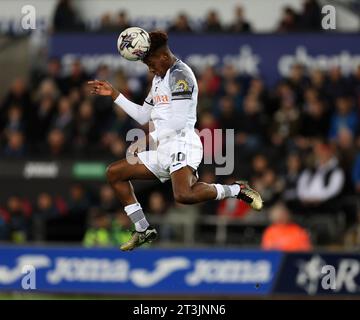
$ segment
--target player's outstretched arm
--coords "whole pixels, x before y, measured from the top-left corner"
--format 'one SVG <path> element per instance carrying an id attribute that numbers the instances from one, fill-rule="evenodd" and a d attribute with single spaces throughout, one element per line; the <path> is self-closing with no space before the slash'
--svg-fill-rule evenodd
<path id="1" fill-rule="evenodd" d="M 89 85 L 91 90 L 91 94 L 106 96 L 111 96 L 114 101 L 118 96 L 119 96 L 120 92 L 114 88 L 112 86 L 109 82 L 105 81 L 93 80 L 92 81 L 88 81 L 88 85 Z"/>
<path id="2" fill-rule="evenodd" d="M 91 94 L 99 95 L 104 96 L 111 96 L 115 104 L 122 108 L 126 113 L 140 124 L 143 125 L 149 121 L 150 119 L 151 110 L 147 107 L 142 106 L 132 102 L 129 100 L 122 94 L 119 91 L 112 87 L 112 85 L 106 81 L 92 80 L 94 81 L 88 81 L 88 86 L 89 84 L 91 90 Z"/>

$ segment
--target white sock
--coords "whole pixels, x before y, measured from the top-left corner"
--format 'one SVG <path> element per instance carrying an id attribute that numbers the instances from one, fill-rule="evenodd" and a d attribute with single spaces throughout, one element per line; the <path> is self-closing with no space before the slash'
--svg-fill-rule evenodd
<path id="1" fill-rule="evenodd" d="M 236 184 L 230 185 L 213 184 L 217 191 L 217 195 L 215 199 L 216 200 L 220 200 L 231 197 L 237 197 L 240 191 L 240 186 Z"/>
<path id="2" fill-rule="evenodd" d="M 135 227 L 136 231 L 141 232 L 145 231 L 149 226 L 149 224 L 145 217 L 139 221 L 135 223 Z"/>
<path id="3" fill-rule="evenodd" d="M 219 184 L 214 184 L 212 185 L 216 188 L 217 194 L 217 195 L 215 199 L 216 200 L 220 200 L 224 199 L 225 195 L 225 191 L 223 185 Z"/>
<path id="4" fill-rule="evenodd" d="M 231 197 L 237 197 L 240 191 L 240 186 L 237 184 L 231 184 L 233 185 L 228 185 L 229 189 L 230 187 Z"/>
<path id="5" fill-rule="evenodd" d="M 148 228 L 149 224 L 145 216 L 141 206 L 139 203 L 135 203 L 124 207 L 124 209 L 127 215 L 130 219 L 135 225 L 135 230 L 139 232 L 143 232 L 144 231 Z"/>

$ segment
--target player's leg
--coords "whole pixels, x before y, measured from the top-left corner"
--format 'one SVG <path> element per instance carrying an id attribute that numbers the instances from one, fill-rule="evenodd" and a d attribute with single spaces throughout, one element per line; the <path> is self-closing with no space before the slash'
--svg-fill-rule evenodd
<path id="1" fill-rule="evenodd" d="M 197 182 L 197 178 L 195 177 L 194 170 L 187 165 L 171 174 L 171 178 L 174 197 L 175 201 L 181 203 L 187 204 L 191 204 L 205 201 L 215 199 L 217 194 L 216 189 L 213 185 L 201 182 Z"/>
<path id="2" fill-rule="evenodd" d="M 262 201 L 260 196 L 256 191 L 252 189 L 244 182 L 238 182 L 231 185 L 211 184 L 196 181 L 193 169 L 188 166 L 184 167 L 171 173 L 171 179 L 175 201 L 186 204 L 193 204 L 209 200 L 219 200 L 230 197 L 238 198 L 250 204 L 254 209 L 259 210 L 262 208 Z"/>
<path id="3" fill-rule="evenodd" d="M 156 179 L 156 176 L 143 164 L 138 161 L 137 163 L 133 162 L 129 163 L 128 159 L 124 159 L 111 164 L 107 169 L 107 178 L 117 197 L 123 206 L 126 213 L 132 222 L 134 223 L 136 232 L 132 236 L 130 240 L 121 246 L 121 250 L 130 250 L 146 242 L 150 242 L 156 238 L 156 230 L 149 225 L 141 206 L 136 197 L 130 180 L 137 179 Z"/>
<path id="4" fill-rule="evenodd" d="M 138 179 L 147 180 L 153 180 L 157 177 L 143 164 L 139 160 L 136 164 L 132 164 L 126 159 L 124 159 L 113 163 L 108 166 L 106 173 L 108 181 L 114 190 L 117 197 L 123 206 L 127 206 L 137 202 L 137 200 L 130 180 Z"/>

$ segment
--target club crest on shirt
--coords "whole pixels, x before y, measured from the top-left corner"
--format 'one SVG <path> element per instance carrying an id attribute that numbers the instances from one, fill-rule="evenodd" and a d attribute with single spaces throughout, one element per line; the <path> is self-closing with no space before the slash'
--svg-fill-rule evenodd
<path id="1" fill-rule="evenodd" d="M 188 91 L 189 87 L 189 86 L 188 82 L 184 79 L 181 79 L 177 81 L 175 85 L 175 90 L 173 91 L 177 92 L 181 92 Z"/>

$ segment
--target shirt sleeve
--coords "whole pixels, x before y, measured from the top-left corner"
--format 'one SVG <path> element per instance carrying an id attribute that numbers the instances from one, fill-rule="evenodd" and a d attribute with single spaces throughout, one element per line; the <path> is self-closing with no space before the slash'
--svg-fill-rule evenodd
<path id="1" fill-rule="evenodd" d="M 149 93 L 142 106 L 132 102 L 132 101 L 128 100 L 124 95 L 120 93 L 120 95 L 115 99 L 114 103 L 120 107 L 131 117 L 135 120 L 141 125 L 143 125 L 149 122 L 151 115 L 152 105 L 153 107 L 151 93 Z"/>
<path id="2" fill-rule="evenodd" d="M 148 105 L 148 106 L 152 107 L 154 106 L 153 99 L 152 95 L 151 90 L 150 90 L 147 96 L 144 101 L 144 104 Z"/>
<path id="3" fill-rule="evenodd" d="M 177 100 L 191 100 L 192 98 L 194 87 L 194 81 L 192 76 L 190 72 L 186 70 L 178 69 L 176 69 L 170 73 L 170 81 L 171 99 L 172 101 Z"/>

